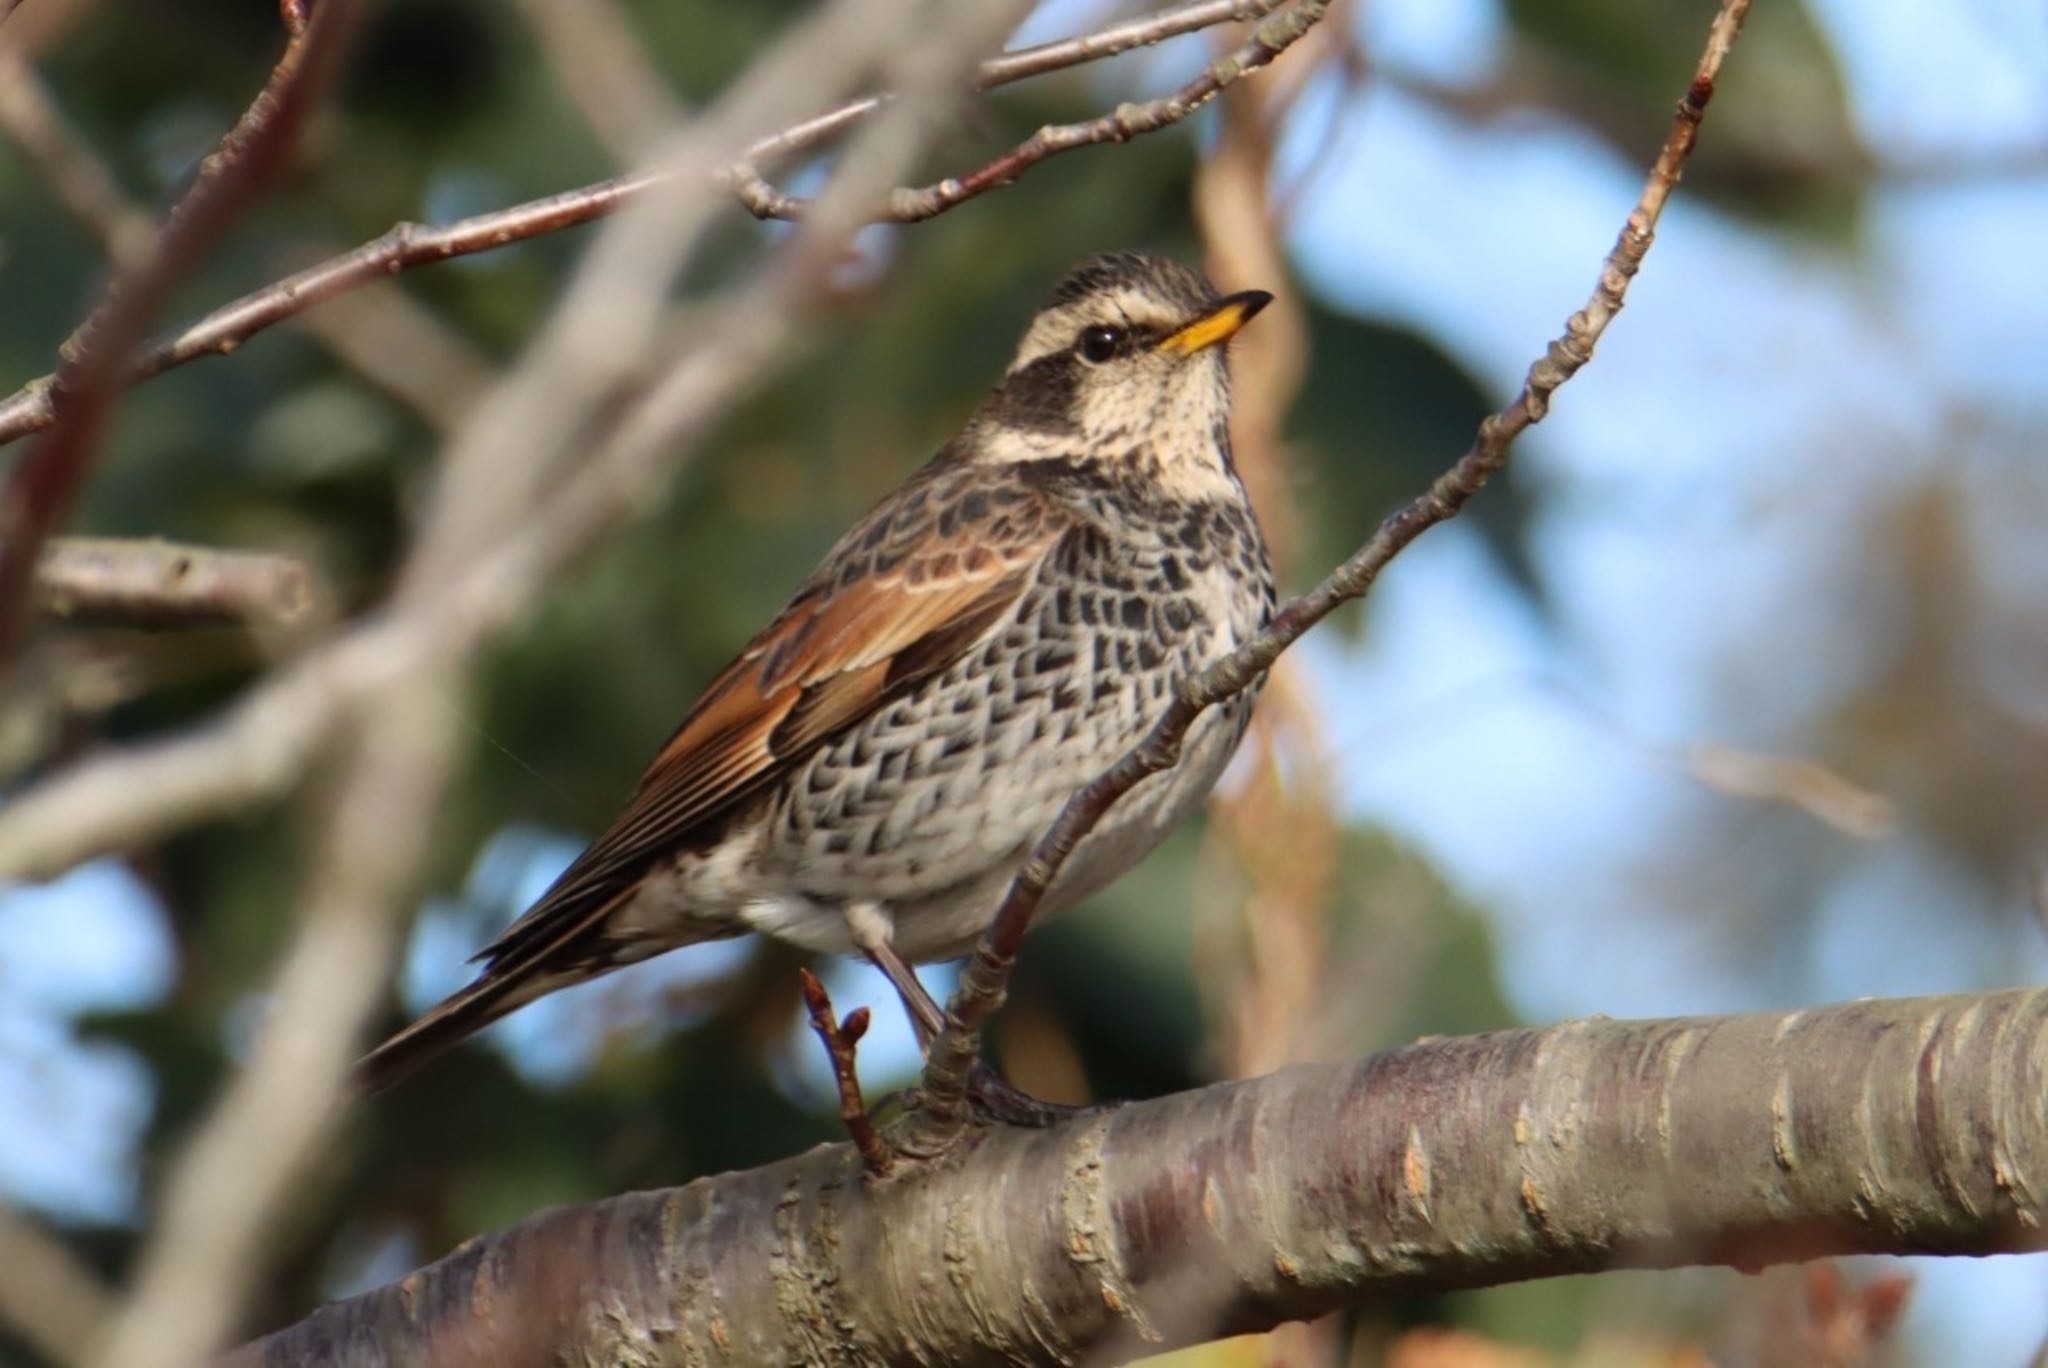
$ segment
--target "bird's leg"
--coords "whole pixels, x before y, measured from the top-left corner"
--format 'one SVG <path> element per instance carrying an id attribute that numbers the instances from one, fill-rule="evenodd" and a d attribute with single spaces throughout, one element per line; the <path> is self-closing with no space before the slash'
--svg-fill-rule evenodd
<path id="1" fill-rule="evenodd" d="M 854 943 L 868 960 L 886 976 L 896 990 L 917 1035 L 921 1051 L 926 1049 L 943 1028 L 944 1017 L 942 1010 L 917 978 L 913 970 L 893 949 L 893 920 L 885 909 L 877 903 L 863 902 L 848 905 L 844 914 Z"/>
<path id="2" fill-rule="evenodd" d="M 921 1051 L 927 1049 L 944 1027 L 944 1012 L 892 946 L 893 920 L 884 908 L 874 903 L 850 904 L 844 913 L 853 939 L 866 958 L 887 976 L 898 994 L 918 1036 Z M 985 1061 L 977 1061 L 969 1086 L 972 1096 L 993 1118 L 1014 1125 L 1043 1128 L 1065 1119 L 1098 1112 L 1101 1108 L 1045 1102 L 1017 1088 Z"/>

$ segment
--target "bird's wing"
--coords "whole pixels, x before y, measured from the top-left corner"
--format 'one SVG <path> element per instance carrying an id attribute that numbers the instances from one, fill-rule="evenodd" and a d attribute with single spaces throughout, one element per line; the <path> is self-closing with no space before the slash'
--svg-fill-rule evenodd
<path id="1" fill-rule="evenodd" d="M 651 861 L 667 852 L 716 842 L 722 817 L 791 771 L 824 742 L 961 657 L 1009 614 L 1043 562 L 1076 522 L 1057 502 L 1022 482 L 991 478 L 987 469 L 930 466 L 848 533 L 771 624 L 713 681 L 651 764 L 626 809 L 532 908 L 480 955 L 493 971 L 556 952 L 627 892 Z"/>

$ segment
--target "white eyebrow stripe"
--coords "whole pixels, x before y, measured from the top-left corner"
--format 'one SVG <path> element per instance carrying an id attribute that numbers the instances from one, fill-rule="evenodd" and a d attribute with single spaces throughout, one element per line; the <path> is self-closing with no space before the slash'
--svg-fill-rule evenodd
<path id="1" fill-rule="evenodd" d="M 1177 321 L 1163 314 L 1161 302 L 1136 289 L 1121 287 L 1080 300 L 1072 301 L 1040 314 L 1023 339 L 1005 374 L 1013 374 L 1047 356 L 1070 348 L 1083 329 L 1091 324 L 1120 322 L 1131 330 L 1155 329 L 1163 335 L 1177 326 Z"/>

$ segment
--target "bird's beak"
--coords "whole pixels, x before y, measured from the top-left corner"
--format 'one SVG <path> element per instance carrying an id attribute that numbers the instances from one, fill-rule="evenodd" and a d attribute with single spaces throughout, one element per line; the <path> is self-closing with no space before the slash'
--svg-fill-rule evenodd
<path id="1" fill-rule="evenodd" d="M 1249 290 L 1226 296 L 1215 301 L 1193 319 L 1158 343 L 1159 350 L 1187 357 L 1227 341 L 1272 300 L 1274 295 L 1260 290 Z"/>

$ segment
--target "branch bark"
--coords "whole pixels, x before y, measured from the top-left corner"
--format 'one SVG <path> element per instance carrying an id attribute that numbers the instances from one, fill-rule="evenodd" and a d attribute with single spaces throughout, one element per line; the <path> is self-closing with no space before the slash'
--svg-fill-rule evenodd
<path id="1" fill-rule="evenodd" d="M 1857 1002 L 1798 1012 L 1644 1021 L 1597 1020 L 1412 1044 L 1350 1064 L 1310 1066 L 1122 1108 L 1046 1130 L 974 1129 L 965 1144 L 875 1179 L 850 1144 L 823 1147 L 765 1168 L 543 1213 L 388 1286 L 327 1308 L 233 1355 L 232 1364 L 545 1364 L 554 1362 L 924 1364 L 1104 1361 L 1261 1328 L 1382 1297 L 1616 1268 L 1719 1264 L 1743 1268 L 1848 1253 L 1988 1254 L 2041 1248 L 2048 1173 L 2048 989 L 1957 997 Z"/>

